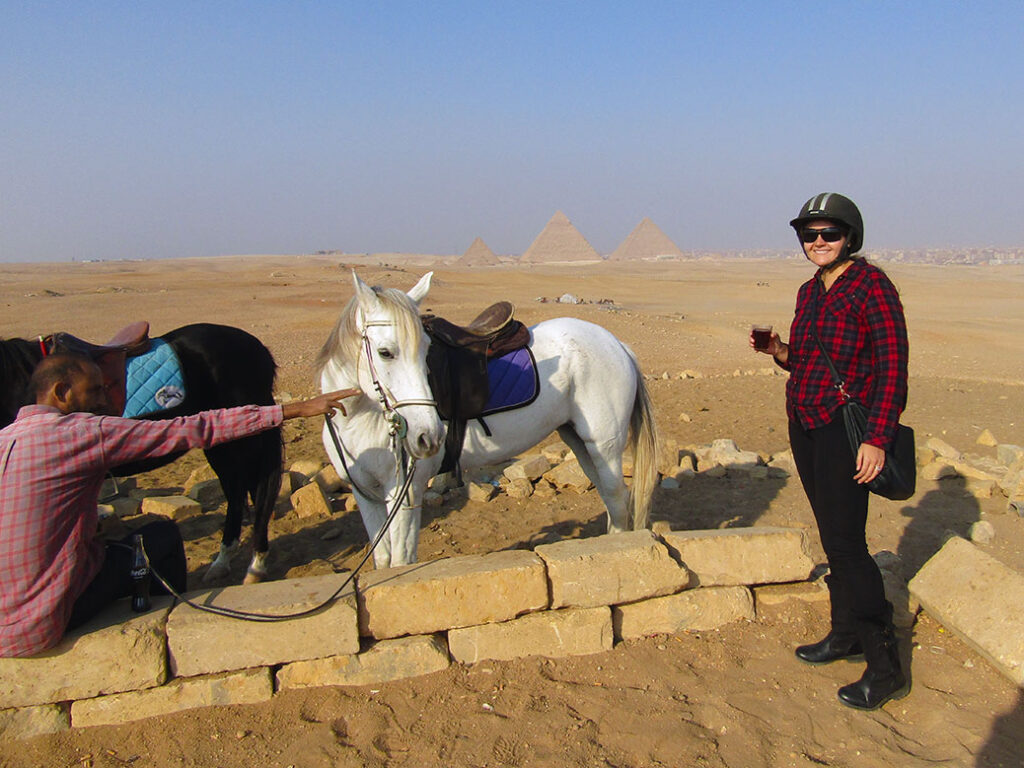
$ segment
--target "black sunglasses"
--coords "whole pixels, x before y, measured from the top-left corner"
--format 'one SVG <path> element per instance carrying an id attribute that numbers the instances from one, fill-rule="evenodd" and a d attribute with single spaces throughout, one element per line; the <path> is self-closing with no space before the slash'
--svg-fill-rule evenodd
<path id="1" fill-rule="evenodd" d="M 836 242 L 843 238 L 846 234 L 845 230 L 837 227 L 830 227 L 819 229 L 806 228 L 801 231 L 800 236 L 803 243 L 812 243 L 816 241 L 819 236 L 826 242 Z"/>

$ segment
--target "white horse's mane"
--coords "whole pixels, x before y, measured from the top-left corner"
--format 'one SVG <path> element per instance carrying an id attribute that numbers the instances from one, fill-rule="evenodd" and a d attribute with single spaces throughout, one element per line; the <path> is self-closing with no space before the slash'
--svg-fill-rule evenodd
<path id="1" fill-rule="evenodd" d="M 404 292 L 397 289 L 374 286 L 372 290 L 380 305 L 391 317 L 394 322 L 399 345 L 407 354 L 417 355 L 423 332 L 417 304 Z M 318 354 L 314 364 L 315 374 L 319 378 L 324 368 L 333 358 L 351 362 L 357 361 L 360 351 L 361 334 L 358 326 L 357 313 L 359 298 L 358 293 L 347 302 L 338 320 Z"/>

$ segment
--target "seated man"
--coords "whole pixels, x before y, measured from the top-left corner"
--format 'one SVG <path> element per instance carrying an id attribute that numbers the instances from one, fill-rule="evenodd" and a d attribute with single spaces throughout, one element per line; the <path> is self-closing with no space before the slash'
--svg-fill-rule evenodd
<path id="1" fill-rule="evenodd" d="M 100 415 L 108 411 L 100 368 L 88 357 L 59 354 L 44 358 L 32 375 L 28 391 L 33 404 L 20 409 L 14 422 L 0 431 L 0 657 L 27 656 L 55 646 L 67 628 L 81 624 L 114 600 L 130 593 L 129 552 L 116 544 L 106 547 L 97 534 L 97 505 L 101 485 L 109 468 L 190 448 L 205 448 L 279 426 L 283 420 L 325 414 L 343 408 L 341 401 L 360 390 L 343 390 L 280 406 L 243 406 L 161 421 L 136 420 Z M 152 563 L 177 591 L 185 589 L 186 563 L 181 537 L 173 521 L 153 523 L 140 529 Z"/>

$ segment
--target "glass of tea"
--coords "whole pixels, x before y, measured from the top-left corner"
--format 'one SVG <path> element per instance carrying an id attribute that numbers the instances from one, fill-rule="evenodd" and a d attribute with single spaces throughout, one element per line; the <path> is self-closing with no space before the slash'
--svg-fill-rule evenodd
<path id="1" fill-rule="evenodd" d="M 759 351 L 767 351 L 770 344 L 772 333 L 772 325 L 753 325 L 752 332 L 754 343 L 754 348 Z"/>

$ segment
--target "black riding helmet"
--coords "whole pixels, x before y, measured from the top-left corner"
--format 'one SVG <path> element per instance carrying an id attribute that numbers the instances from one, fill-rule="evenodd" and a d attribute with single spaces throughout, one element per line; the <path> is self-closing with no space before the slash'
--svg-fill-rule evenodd
<path id="1" fill-rule="evenodd" d="M 850 256 L 860 250 L 863 243 L 863 220 L 859 210 L 852 200 L 838 193 L 821 193 L 811 198 L 803 205 L 797 218 L 793 219 L 790 223 L 799 236 L 801 228 L 808 222 L 817 219 L 828 219 L 844 225 L 849 230 L 844 258 Z"/>

